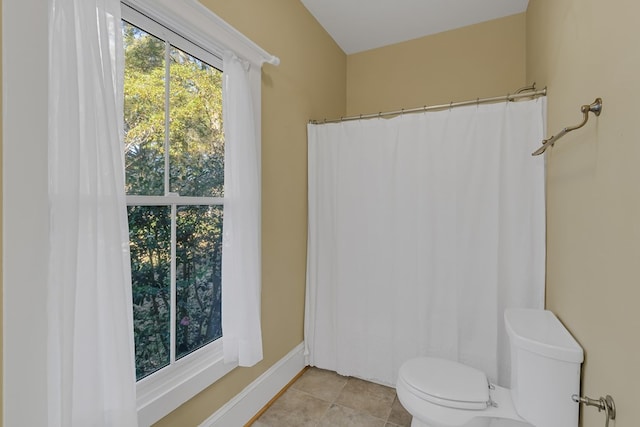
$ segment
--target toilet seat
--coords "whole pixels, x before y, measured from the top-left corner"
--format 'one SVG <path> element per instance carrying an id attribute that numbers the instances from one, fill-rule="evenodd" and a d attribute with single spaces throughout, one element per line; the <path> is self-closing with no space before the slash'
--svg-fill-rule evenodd
<path id="1" fill-rule="evenodd" d="M 471 410 L 484 410 L 492 404 L 489 394 L 489 383 L 484 372 L 456 362 L 444 359 L 423 357 L 411 360 L 403 364 L 399 372 L 399 379 L 407 386 L 407 390 L 419 398 L 434 404 L 451 408 Z"/>

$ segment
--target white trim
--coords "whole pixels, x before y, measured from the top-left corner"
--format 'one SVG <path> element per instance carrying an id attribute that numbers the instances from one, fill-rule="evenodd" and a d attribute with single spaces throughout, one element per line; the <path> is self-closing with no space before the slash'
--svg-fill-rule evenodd
<path id="1" fill-rule="evenodd" d="M 236 367 L 238 363 L 224 364 L 222 350 L 222 338 L 177 361 L 173 364 L 137 382 L 137 394 L 138 420 L 140 427 L 150 426 L 190 399 Z"/>
<path id="2" fill-rule="evenodd" d="M 173 205 L 184 206 L 199 205 L 222 206 L 224 205 L 224 199 L 220 197 L 201 197 L 181 196 L 171 194 L 164 196 L 126 195 L 126 202 L 128 206 L 169 206 Z"/>
<path id="3" fill-rule="evenodd" d="M 125 3 L 121 3 L 121 7 L 122 19 L 132 25 L 144 30 L 147 33 L 163 42 L 167 42 L 172 46 L 181 50 L 188 52 L 190 56 L 197 58 L 217 69 L 222 70 L 222 52 L 217 52 L 213 51 L 215 46 L 210 46 L 206 49 L 192 41 L 176 31 L 172 30 L 147 16 Z M 169 63 L 169 59 L 165 57 L 165 66 Z"/>
<path id="4" fill-rule="evenodd" d="M 216 427 L 243 426 L 254 416 L 305 367 L 304 356 L 304 345 L 302 342 L 270 368 L 201 424 L 199 427 Z"/>
<path id="5" fill-rule="evenodd" d="M 38 0 L 2 0 L 2 148 L 3 152 L 2 167 L 2 243 L 3 343 L 2 426 L 46 426 L 48 418 L 47 395 L 47 293 L 49 218 L 48 193 L 48 24 L 49 2 Z"/>
<path id="6" fill-rule="evenodd" d="M 123 2 L 147 15 L 151 18 L 179 33 L 193 42 L 204 47 L 212 46 L 219 51 L 229 50 L 249 61 L 260 66 L 265 62 L 275 65 L 279 65 L 279 58 L 270 54 L 216 15 L 212 11 L 195 0 L 123 0 Z"/>

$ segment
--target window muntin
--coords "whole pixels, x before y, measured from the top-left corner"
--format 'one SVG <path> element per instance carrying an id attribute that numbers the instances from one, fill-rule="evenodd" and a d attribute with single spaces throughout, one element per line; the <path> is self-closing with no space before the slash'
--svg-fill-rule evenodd
<path id="1" fill-rule="evenodd" d="M 204 61 L 176 47 L 165 37 L 157 37 L 123 20 L 125 57 L 125 165 L 131 253 L 137 378 L 142 379 L 221 337 L 221 272 L 224 175 L 224 139 L 222 129 L 222 104 L 221 71 Z"/>

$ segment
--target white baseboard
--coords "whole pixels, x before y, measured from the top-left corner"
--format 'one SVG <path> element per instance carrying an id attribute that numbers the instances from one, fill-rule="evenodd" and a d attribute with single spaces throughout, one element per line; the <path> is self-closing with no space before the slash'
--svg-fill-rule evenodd
<path id="1" fill-rule="evenodd" d="M 199 427 L 242 427 L 249 421 L 281 390 L 305 367 L 304 354 L 304 346 L 302 342 L 233 398 L 201 424 Z"/>

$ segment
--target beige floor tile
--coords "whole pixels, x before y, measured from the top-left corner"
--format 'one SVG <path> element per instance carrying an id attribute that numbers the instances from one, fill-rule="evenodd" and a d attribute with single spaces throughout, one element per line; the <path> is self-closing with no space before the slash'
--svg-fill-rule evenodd
<path id="1" fill-rule="evenodd" d="M 411 423 L 411 417 L 402 406 L 398 400 L 394 389 L 355 378 L 341 376 L 334 372 L 311 367 L 254 423 L 251 427 L 408 427 Z"/>
<path id="2" fill-rule="evenodd" d="M 273 404 L 252 426 L 256 427 L 316 427 L 329 407 L 329 403 L 299 390 L 289 389 L 277 400 Z"/>
<path id="3" fill-rule="evenodd" d="M 309 368 L 292 386 L 292 388 L 308 393 L 315 397 L 322 399 L 328 402 L 333 402 L 338 396 L 347 382 L 348 378 L 340 375 L 334 372 L 317 368 Z"/>
<path id="4" fill-rule="evenodd" d="M 387 420 L 390 423 L 397 426 L 405 427 L 409 427 L 411 424 L 412 418 L 411 414 L 409 414 L 396 397 L 393 402 L 389 416 Z"/>
<path id="5" fill-rule="evenodd" d="M 322 419 L 318 427 L 384 427 L 386 422 L 382 419 L 376 418 L 369 414 L 342 406 L 333 404 L 325 414 Z"/>
<path id="6" fill-rule="evenodd" d="M 390 413 L 393 402 L 395 398 L 395 390 L 392 388 L 365 381 L 355 378 L 349 378 L 349 379 L 335 402 L 336 404 L 357 410 L 366 412 L 374 417 L 386 420 Z"/>

